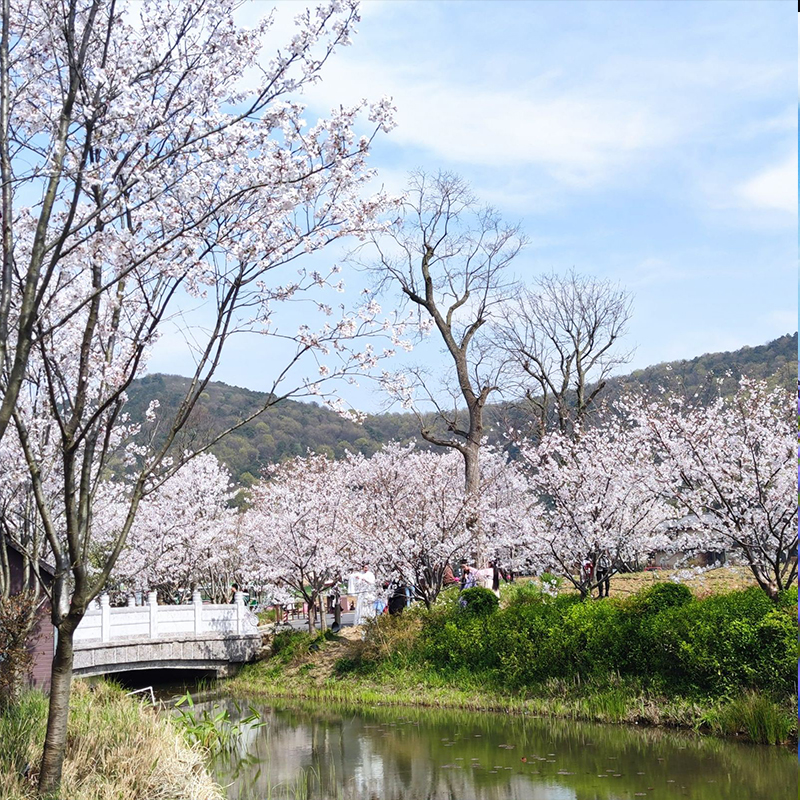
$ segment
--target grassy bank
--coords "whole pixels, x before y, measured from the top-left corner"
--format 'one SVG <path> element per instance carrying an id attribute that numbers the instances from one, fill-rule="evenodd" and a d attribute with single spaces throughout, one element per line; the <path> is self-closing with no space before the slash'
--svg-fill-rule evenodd
<path id="1" fill-rule="evenodd" d="M 189 746 L 172 721 L 112 685 L 100 683 L 92 689 L 78 681 L 73 688 L 66 759 L 64 765 L 61 797 L 71 800 L 222 800 L 223 794 L 210 777 L 205 765 L 205 755 L 203 749 Z M 39 692 L 28 692 L 18 705 L 0 716 L 0 800 L 27 800 L 35 795 L 37 772 L 46 723 L 47 698 Z"/>
<path id="2" fill-rule="evenodd" d="M 418 609 L 399 618 L 383 617 L 367 626 L 364 639 L 289 633 L 276 636 L 271 659 L 245 669 L 231 685 L 233 692 L 364 705 L 394 704 L 490 710 L 602 722 L 684 727 L 771 744 L 796 741 L 797 724 L 796 675 L 796 596 L 788 596 L 776 607 L 754 589 L 698 598 L 674 584 L 659 584 L 661 588 L 649 587 L 628 598 L 581 603 L 575 596 L 550 598 L 535 587 L 519 587 L 504 598 L 504 608 L 461 609 L 456 595 L 445 596 L 431 612 Z"/>

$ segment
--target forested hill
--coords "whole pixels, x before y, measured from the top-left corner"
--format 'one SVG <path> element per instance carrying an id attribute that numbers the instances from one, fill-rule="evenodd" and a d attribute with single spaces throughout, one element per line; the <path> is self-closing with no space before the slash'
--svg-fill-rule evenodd
<path id="1" fill-rule="evenodd" d="M 687 395 L 710 399 L 712 393 L 716 394 L 715 378 L 723 378 L 722 394 L 730 395 L 735 389 L 741 376 L 768 380 L 771 385 L 783 385 L 790 389 L 795 387 L 798 375 L 798 334 L 785 335 L 764 345 L 753 347 L 747 346 L 735 351 L 706 354 L 693 359 L 662 363 L 610 380 L 608 388 L 614 391 L 622 391 L 640 387 L 650 391 L 663 386 L 685 391 Z"/>
<path id="2" fill-rule="evenodd" d="M 235 479 L 246 485 L 258 477 L 263 466 L 311 450 L 338 458 L 349 450 L 371 454 L 388 441 L 418 439 L 416 420 L 411 414 L 388 413 L 368 416 L 362 426 L 348 421 L 316 403 L 285 401 L 268 410 L 259 418 L 214 445 L 213 452 L 228 465 Z M 732 391 L 740 375 L 763 378 L 793 389 L 797 376 L 797 334 L 781 337 L 763 346 L 747 347 L 731 352 L 707 354 L 694 359 L 656 365 L 610 381 L 605 394 L 609 396 L 637 387 L 652 389 L 660 385 L 671 385 L 704 398 L 714 391 L 712 378 L 730 374 L 723 387 L 724 392 Z M 193 418 L 192 426 L 204 435 L 222 430 L 263 405 L 265 394 L 216 382 L 209 385 Z M 150 400 L 158 399 L 164 412 L 174 408 L 181 398 L 188 381 L 182 377 L 157 374 L 141 378 L 131 387 L 127 409 L 134 420 L 141 420 Z"/>

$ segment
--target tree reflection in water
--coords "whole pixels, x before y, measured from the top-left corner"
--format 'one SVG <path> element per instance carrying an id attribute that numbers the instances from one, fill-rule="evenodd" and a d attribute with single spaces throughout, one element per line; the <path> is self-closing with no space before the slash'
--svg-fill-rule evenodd
<path id="1" fill-rule="evenodd" d="M 788 800 L 796 796 L 797 762 L 793 750 L 749 745 L 657 729 L 643 729 L 494 714 L 421 709 L 363 708 L 356 711 L 328 706 L 262 706 L 264 726 L 246 731 L 237 752 L 217 760 L 215 771 L 231 800 L 506 800 L 601 800 L 652 795 L 655 788 L 659 798 L 692 798 L 696 800 Z"/>

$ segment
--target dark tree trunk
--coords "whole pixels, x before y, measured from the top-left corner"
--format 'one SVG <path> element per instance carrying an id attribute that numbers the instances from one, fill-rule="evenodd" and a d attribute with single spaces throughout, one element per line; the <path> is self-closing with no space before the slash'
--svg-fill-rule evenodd
<path id="1" fill-rule="evenodd" d="M 341 597 L 339 591 L 337 590 L 334 596 L 334 627 L 335 631 L 339 631 L 341 628 L 341 611 L 342 613 Z"/>
<path id="2" fill-rule="evenodd" d="M 318 599 L 319 610 L 320 616 L 320 631 L 325 633 L 326 627 L 326 607 L 325 609 L 326 600 L 324 596 L 320 595 Z"/>
<path id="3" fill-rule="evenodd" d="M 480 488 L 480 441 L 476 441 L 467 443 L 464 454 L 465 470 L 465 487 L 467 494 L 477 494 Z"/>
<path id="4" fill-rule="evenodd" d="M 307 600 L 307 621 L 309 634 L 313 635 L 315 631 L 316 604 L 315 599 Z"/>
<path id="5" fill-rule="evenodd" d="M 48 723 L 39 778 L 38 790 L 40 795 L 47 796 L 57 793 L 61 780 L 62 769 L 66 746 L 74 651 L 73 644 L 73 637 L 75 626 L 69 618 L 57 631 L 57 643 L 52 667 L 49 703 Z"/>

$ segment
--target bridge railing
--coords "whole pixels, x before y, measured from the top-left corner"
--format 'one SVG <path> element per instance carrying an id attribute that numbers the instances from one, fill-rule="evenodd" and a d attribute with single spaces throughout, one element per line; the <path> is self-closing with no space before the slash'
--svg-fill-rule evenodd
<path id="1" fill-rule="evenodd" d="M 189 605 L 158 605 L 156 592 L 149 593 L 147 605 L 135 607 L 131 598 L 129 607 L 111 608 L 108 595 L 101 595 L 97 607 L 88 610 L 75 631 L 74 638 L 77 645 L 83 642 L 104 642 L 135 637 L 154 639 L 172 638 L 183 635 L 200 636 L 211 633 L 243 636 L 257 632 L 257 618 L 245 606 L 243 593 L 237 591 L 233 604 L 204 604 L 200 592 L 196 590 Z"/>

